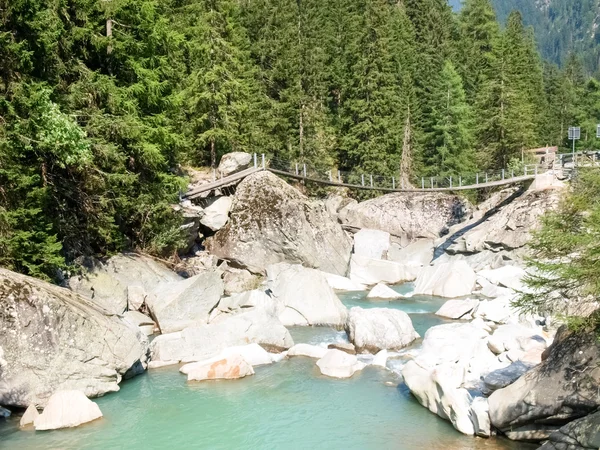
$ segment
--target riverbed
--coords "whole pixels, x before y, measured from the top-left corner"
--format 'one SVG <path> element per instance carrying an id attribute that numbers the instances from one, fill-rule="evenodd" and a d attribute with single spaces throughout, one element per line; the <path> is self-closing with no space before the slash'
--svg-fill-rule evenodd
<path id="1" fill-rule="evenodd" d="M 267 366 L 256 367 L 254 376 L 232 381 L 188 382 L 175 366 L 151 371 L 122 383 L 120 392 L 96 399 L 104 415 L 103 419 L 72 429 L 38 432 L 31 429 L 19 430 L 17 415 L 0 425 L 0 448 L 29 449 L 287 449 L 324 449 L 475 450 L 486 449 L 495 450 L 536 448 L 498 438 L 484 439 L 462 435 L 446 422 L 419 405 L 394 371 L 368 367 L 347 380 L 336 380 L 321 375 L 313 359 L 296 357 Z M 416 329 L 422 336 L 429 327 L 446 322 L 433 314 L 445 300 L 431 297 L 414 297 L 393 301 L 368 301 L 363 293 L 347 293 L 339 296 L 347 306 L 398 308 L 409 313 Z M 345 333 L 329 327 L 306 327 L 291 329 L 295 342 L 317 343 L 345 341 Z M 400 370 L 404 360 L 403 354 L 388 364 L 395 370 Z M 395 288 L 401 293 L 409 295 L 411 288 L 410 284 Z M 413 352 L 417 345 L 404 353 Z"/>

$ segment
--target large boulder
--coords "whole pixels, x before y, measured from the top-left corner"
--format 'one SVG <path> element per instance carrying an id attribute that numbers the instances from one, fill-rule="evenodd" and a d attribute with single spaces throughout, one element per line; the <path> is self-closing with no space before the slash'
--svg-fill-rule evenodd
<path id="1" fill-rule="evenodd" d="M 383 349 L 395 350 L 399 350 L 407 346 L 420 336 L 414 329 L 410 317 L 403 311 L 386 308 L 375 308 L 365 309 L 358 307 L 352 307 L 349 313 L 346 328 L 349 339 L 355 346 L 357 351 L 375 353 Z"/>
<path id="2" fill-rule="evenodd" d="M 384 231 L 401 239 L 403 246 L 411 242 L 420 238 L 436 239 L 448 227 L 460 221 L 465 217 L 470 206 L 467 202 L 455 196 L 433 192 L 431 193 L 394 193 L 375 198 L 349 207 L 342 222 L 348 225 L 360 229 L 366 228 Z"/>
<path id="3" fill-rule="evenodd" d="M 104 263 L 94 260 L 89 263 L 88 271 L 81 275 L 70 278 L 69 287 L 74 291 L 91 299 L 112 313 L 120 314 L 127 309 L 130 294 L 132 305 L 138 305 L 140 296 L 142 299 L 162 283 L 177 281 L 183 279 L 165 265 L 149 257 L 130 253 L 126 253 L 114 256 Z M 131 285 L 138 289 L 130 289 Z"/>
<path id="4" fill-rule="evenodd" d="M 86 396 L 97 396 L 119 390 L 118 383 L 127 375 L 138 373 L 145 365 L 148 345 L 147 339 L 139 329 L 100 307 L 92 301 L 71 291 L 36 279 L 0 269 L 0 302 L 4 313 L 0 315 L 0 347 L 5 352 L 0 361 L 0 405 L 26 407 L 31 404 L 44 405 L 56 390 L 81 390 Z"/>
<path id="5" fill-rule="evenodd" d="M 249 168 L 253 162 L 252 160 L 253 158 L 251 154 L 243 152 L 232 152 L 226 154 L 222 156 L 217 170 L 221 176 L 227 176 L 244 170 Z"/>
<path id="6" fill-rule="evenodd" d="M 390 247 L 390 234 L 384 231 L 367 229 L 362 229 L 354 235 L 354 254 L 365 257 L 375 259 L 384 259 L 387 257 L 387 253 Z"/>
<path id="7" fill-rule="evenodd" d="M 527 274 L 525 270 L 519 267 L 510 265 L 505 265 L 505 266 L 489 270 L 483 270 L 478 272 L 477 275 L 483 278 L 492 284 L 517 291 L 521 291 L 525 288 L 523 281 Z"/>
<path id="8" fill-rule="evenodd" d="M 259 290 L 252 290 L 220 299 L 218 303 L 211 312 L 208 321 L 211 323 L 215 323 L 233 315 L 248 311 L 252 309 L 259 309 L 272 316 L 277 317 L 284 311 L 284 305 L 279 301 L 273 298 L 263 291 Z"/>
<path id="9" fill-rule="evenodd" d="M 362 370 L 365 366 L 365 364 L 359 361 L 355 355 L 351 355 L 345 352 L 335 349 L 331 349 L 326 352 L 322 358 L 317 361 L 317 365 L 323 375 L 336 378 L 347 378 L 352 377 L 355 372 Z"/>
<path id="10" fill-rule="evenodd" d="M 257 343 L 267 350 L 282 351 L 293 346 L 293 340 L 289 332 L 276 317 L 259 308 L 254 308 L 250 311 L 230 316 L 219 322 L 200 326 L 187 328 L 179 332 L 160 335 L 151 342 L 151 358 L 150 367 L 157 367 L 162 365 L 205 360 L 213 357 L 229 347 Z"/>
<path id="11" fill-rule="evenodd" d="M 286 307 L 279 316 L 283 324 L 287 326 L 298 325 L 325 325 L 344 326 L 347 315 L 347 309 L 341 302 L 320 271 L 303 267 L 299 265 L 280 263 L 267 267 L 268 286 L 274 298 Z"/>
<path id="12" fill-rule="evenodd" d="M 156 327 L 156 323 L 152 319 L 138 311 L 128 311 L 123 314 L 123 318 L 135 326 L 140 328 L 141 331 L 147 336 L 153 335 Z"/>
<path id="13" fill-rule="evenodd" d="M 234 354 L 225 358 L 214 361 L 203 361 L 186 365 L 182 368 L 188 376 L 188 381 L 198 381 L 222 379 L 236 379 L 255 374 L 253 368 L 240 354 Z"/>
<path id="14" fill-rule="evenodd" d="M 350 279 L 355 283 L 365 285 L 374 285 L 378 283 L 395 284 L 415 280 L 422 269 L 422 265 L 415 263 L 398 263 L 398 262 L 374 259 L 358 255 L 352 255 L 350 271 Z"/>
<path id="15" fill-rule="evenodd" d="M 561 329 L 557 335 L 553 344 L 546 352 L 547 358 L 540 364 L 526 373 L 515 382 L 504 388 L 495 391 L 489 398 L 490 417 L 492 424 L 513 440 L 543 440 L 549 438 L 550 434 L 572 420 L 577 419 L 595 411 L 600 407 L 600 367 L 598 363 L 600 356 L 600 342 L 595 333 L 576 333 Z"/>
<path id="16" fill-rule="evenodd" d="M 501 208 L 498 213 L 492 214 L 482 223 L 468 230 L 451 245 L 448 250 L 454 253 L 474 253 L 488 249 L 496 251 L 517 249 L 522 247 L 531 239 L 531 234 L 539 225 L 540 218 L 545 212 L 554 208 L 558 203 L 560 196 L 560 190 L 545 190 L 543 191 L 529 191 Z M 473 223 L 480 219 L 475 218 Z"/>
<path id="17" fill-rule="evenodd" d="M 424 268 L 416 279 L 414 293 L 422 295 L 430 295 L 449 298 L 459 297 L 471 294 L 475 287 L 476 275 L 472 268 L 466 262 L 458 260 L 454 262 L 429 266 Z"/>
<path id="18" fill-rule="evenodd" d="M 162 284 L 147 297 L 146 302 L 162 333 L 168 333 L 178 331 L 188 327 L 207 323 L 210 311 L 218 304 L 224 289 L 220 273 L 213 269 L 184 280 Z"/>
<path id="19" fill-rule="evenodd" d="M 401 247 L 400 245 L 395 243 L 391 244 L 387 254 L 389 260 L 406 264 L 411 263 L 423 266 L 429 265 L 433 258 L 434 252 L 434 241 L 431 239 L 421 239 L 412 243 L 405 247 Z"/>
<path id="20" fill-rule="evenodd" d="M 260 278 L 257 276 L 252 274 L 248 271 L 243 269 L 227 268 L 223 276 L 224 288 L 225 295 L 237 294 L 255 289 L 260 283 Z"/>
<path id="21" fill-rule="evenodd" d="M 103 416 L 97 404 L 88 399 L 83 392 L 76 390 L 62 390 L 54 393 L 50 398 L 42 413 L 36 417 L 33 422 L 35 429 L 39 431 L 73 427 L 95 420 Z"/>
<path id="22" fill-rule="evenodd" d="M 585 417 L 569 423 L 561 428 L 557 431 L 551 433 L 547 441 L 538 450 L 595 450 L 600 448 L 600 411 Z"/>
<path id="23" fill-rule="evenodd" d="M 328 283 L 334 290 L 350 292 L 348 291 L 363 291 L 366 289 L 365 285 L 358 283 L 354 282 L 349 278 L 338 275 L 332 274 L 326 272 L 322 272 L 326 279 Z"/>
<path id="24" fill-rule="evenodd" d="M 201 224 L 213 231 L 218 231 L 227 223 L 229 216 L 229 212 L 232 205 L 232 198 L 227 196 L 222 196 L 213 201 L 211 204 L 204 209 L 204 214 L 200 220 Z"/>
<path id="25" fill-rule="evenodd" d="M 312 201 L 276 176 L 268 172 L 261 172 L 249 176 L 238 185 L 228 223 L 214 236 L 206 241 L 208 250 L 221 258 L 237 261 L 241 265 L 256 273 L 264 273 L 267 266 L 280 262 L 299 263 L 306 266 L 341 275 L 346 275 L 352 246 L 351 240 L 326 211 L 322 203 Z"/>

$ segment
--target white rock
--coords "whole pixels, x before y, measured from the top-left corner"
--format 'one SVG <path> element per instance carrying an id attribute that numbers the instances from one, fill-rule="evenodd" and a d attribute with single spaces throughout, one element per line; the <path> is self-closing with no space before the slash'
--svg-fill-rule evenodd
<path id="1" fill-rule="evenodd" d="M 43 412 L 39 416 L 34 419 L 34 426 L 36 430 L 49 430 L 62 428 L 75 427 L 102 417 L 102 414 L 98 405 L 90 400 L 81 391 L 70 390 L 66 391 L 56 391 L 50 398 Z"/>
<path id="2" fill-rule="evenodd" d="M 366 289 L 365 285 L 357 283 L 353 281 L 349 278 L 338 275 L 328 273 L 324 272 L 321 272 L 326 279 L 331 288 L 335 290 L 348 292 L 355 291 L 363 291 Z"/>
<path id="3" fill-rule="evenodd" d="M 187 365 L 187 369 L 188 381 L 197 381 L 221 379 L 238 379 L 249 375 L 253 375 L 254 371 L 251 365 L 240 355 L 234 354 L 226 358 L 215 361 L 203 361 Z"/>
<path id="4" fill-rule="evenodd" d="M 388 253 L 388 259 L 392 261 L 403 263 L 414 263 L 423 266 L 429 265 L 432 260 L 434 251 L 434 241 L 430 239 L 420 239 L 403 248 L 396 244 L 391 244 Z"/>
<path id="5" fill-rule="evenodd" d="M 486 279 L 493 284 L 520 291 L 524 289 L 523 279 L 527 274 L 525 270 L 519 267 L 508 265 L 492 270 L 481 270 L 477 275 Z"/>
<path id="6" fill-rule="evenodd" d="M 402 297 L 402 295 L 398 293 L 386 285 L 379 282 L 375 287 L 374 286 L 367 296 L 369 298 L 392 299 L 397 299 Z"/>
<path id="7" fill-rule="evenodd" d="M 384 350 L 379 351 L 374 357 L 371 363 L 371 365 L 386 368 L 387 361 L 388 357 L 388 351 L 384 349 Z"/>
<path id="8" fill-rule="evenodd" d="M 387 308 L 375 308 L 365 309 L 358 307 L 353 307 L 350 311 L 346 327 L 346 331 L 350 340 L 355 346 L 358 352 L 369 351 L 367 352 L 375 353 L 383 349 L 398 350 L 405 347 L 419 337 L 418 333 L 414 330 L 410 317 L 405 312 Z"/>
<path id="9" fill-rule="evenodd" d="M 224 290 L 222 281 L 219 271 L 211 270 L 181 281 L 162 284 L 149 295 L 146 300 L 152 314 L 157 320 L 162 333 L 176 332 L 191 326 L 196 326 L 207 323 L 210 311 L 216 306 Z"/>
<path id="10" fill-rule="evenodd" d="M 340 326 L 346 323 L 347 309 L 341 302 L 320 271 L 303 267 L 299 265 L 292 265 L 284 263 L 280 263 L 267 267 L 268 285 L 274 298 L 284 304 L 285 308 L 279 317 L 284 326 L 303 325 L 335 325 Z"/>
<path id="11" fill-rule="evenodd" d="M 128 311 L 123 314 L 124 319 L 128 321 L 135 326 L 139 327 L 142 332 L 147 336 L 153 335 L 156 325 L 154 321 L 150 318 L 143 314 L 138 311 Z"/>
<path id="12" fill-rule="evenodd" d="M 327 350 L 327 351 L 323 357 L 317 361 L 317 365 L 323 375 L 336 378 L 350 378 L 355 372 L 363 369 L 365 365 L 357 359 L 356 355 L 351 355 L 337 349 Z"/>
<path id="13" fill-rule="evenodd" d="M 214 231 L 220 230 L 227 223 L 232 204 L 232 198 L 227 196 L 223 196 L 214 201 L 211 205 L 204 209 L 204 216 L 200 219 L 200 223 L 206 227 Z"/>
<path id="14" fill-rule="evenodd" d="M 379 260 L 356 255 L 352 255 L 350 269 L 350 279 L 356 283 L 367 285 L 374 285 L 381 282 L 389 284 L 398 284 L 402 282 L 411 281 L 415 280 L 422 268 L 419 264 L 411 263 L 403 264 L 392 261 Z"/>
<path id="15" fill-rule="evenodd" d="M 373 259 L 384 259 L 387 255 L 388 250 L 390 246 L 390 234 L 383 231 L 368 229 L 362 229 L 354 235 L 354 254 Z"/>
<path id="16" fill-rule="evenodd" d="M 226 358 L 230 356 L 238 354 L 243 357 L 246 362 L 253 366 L 267 365 L 274 362 L 272 355 L 256 343 L 246 345 L 229 347 L 221 352 L 220 356 Z"/>
<path id="17" fill-rule="evenodd" d="M 319 346 L 303 343 L 294 345 L 292 348 L 290 348 L 287 354 L 288 357 L 295 356 L 304 356 L 319 359 L 324 357 L 328 350 L 325 348 Z"/>
<path id="18" fill-rule="evenodd" d="M 471 294 L 475 286 L 476 277 L 474 270 L 465 262 L 461 260 L 453 262 L 424 267 L 415 282 L 415 294 L 440 296 L 441 297 L 452 298 L 459 297 Z"/>
<path id="19" fill-rule="evenodd" d="M 249 168 L 252 163 L 252 155 L 248 153 L 242 152 L 231 152 L 223 155 L 221 159 L 217 171 L 218 169 L 219 174 L 225 177 L 226 176 L 236 173 Z"/>
<path id="20" fill-rule="evenodd" d="M 39 413 L 35 405 L 31 404 L 26 410 L 22 417 L 20 421 L 20 427 L 24 427 L 29 425 L 33 425 L 33 424 L 35 420 L 39 415 Z"/>
<path id="21" fill-rule="evenodd" d="M 450 300 L 446 302 L 442 306 L 435 314 L 439 316 L 448 318 L 453 319 L 459 319 L 468 314 L 473 312 L 477 308 L 479 304 L 479 300 L 475 299 L 466 299 L 464 300 Z"/>
<path id="22" fill-rule="evenodd" d="M 471 418 L 474 428 L 474 434 L 481 437 L 489 437 L 491 434 L 491 427 L 489 413 L 489 407 L 487 399 L 483 397 L 475 397 L 471 404 Z"/>
<path id="23" fill-rule="evenodd" d="M 475 317 L 484 319 L 495 323 L 502 324 L 509 322 L 513 316 L 518 317 L 518 311 L 513 310 L 510 305 L 510 297 L 503 297 L 492 300 L 484 300 L 480 302 L 478 307 L 474 314 Z"/>
<path id="24" fill-rule="evenodd" d="M 128 311 L 136 311 L 140 309 L 144 302 L 147 295 L 142 285 L 127 285 L 127 293 Z"/>
<path id="25" fill-rule="evenodd" d="M 236 294 L 249 291 L 258 286 L 260 280 L 257 276 L 252 274 L 248 271 L 243 269 L 228 268 L 223 276 L 224 286 L 224 291 L 226 295 Z"/>
<path id="26" fill-rule="evenodd" d="M 247 311 L 254 308 L 264 311 L 266 314 L 277 317 L 283 312 L 284 306 L 281 302 L 272 298 L 263 291 L 259 290 L 253 290 L 222 298 L 210 314 L 208 321 L 210 323 L 221 321 L 232 315 Z"/>

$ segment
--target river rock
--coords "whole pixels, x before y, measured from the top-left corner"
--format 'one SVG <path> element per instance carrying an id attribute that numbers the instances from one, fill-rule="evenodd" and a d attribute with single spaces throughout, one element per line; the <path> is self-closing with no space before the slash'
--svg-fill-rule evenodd
<path id="1" fill-rule="evenodd" d="M 374 357 L 370 365 L 386 368 L 388 356 L 388 351 L 384 349 L 384 350 L 379 351 Z"/>
<path id="2" fill-rule="evenodd" d="M 273 265 L 267 268 L 268 285 L 274 299 L 281 302 L 285 307 L 279 318 L 285 326 L 299 325 L 328 325 L 341 326 L 345 324 L 347 313 L 347 309 L 341 302 L 320 271 L 296 265 L 282 263 Z"/>
<path id="3" fill-rule="evenodd" d="M 595 450 L 600 448 L 600 412 L 596 412 L 580 419 L 575 420 L 562 427 L 557 431 L 551 433 L 547 441 L 538 450 Z"/>
<path id="4" fill-rule="evenodd" d="M 340 275 L 346 275 L 352 246 L 351 241 L 339 224 L 330 217 L 322 203 L 312 201 L 276 176 L 266 171 L 253 174 L 245 179 L 238 185 L 232 206 L 228 223 L 214 236 L 206 240 L 206 246 L 210 252 L 222 258 L 234 261 L 255 273 L 264 273 L 267 266 L 281 262 L 296 263 Z"/>
<path id="5" fill-rule="evenodd" d="M 462 221 L 467 215 L 470 205 L 465 201 L 451 195 L 431 192 L 433 193 L 393 193 L 362 202 L 349 208 L 343 221 L 347 225 L 361 229 L 366 228 L 384 231 L 401 239 L 403 246 L 415 240 L 422 238 L 435 239 L 439 237 L 441 232 L 453 224 Z"/>
<path id="6" fill-rule="evenodd" d="M 398 293 L 386 285 L 379 282 L 375 287 L 373 287 L 367 296 L 367 298 L 391 299 L 397 299 L 402 297 L 402 295 Z"/>
<path id="7" fill-rule="evenodd" d="M 523 355 L 527 352 L 534 350 L 541 356 L 541 355 L 548 345 L 546 339 L 542 335 L 544 331 L 532 328 L 519 324 L 505 324 L 499 326 L 488 340 L 488 347 L 496 354 L 513 351 L 518 352 Z"/>
<path id="8" fill-rule="evenodd" d="M 422 295 L 431 295 L 449 298 L 459 297 L 471 294 L 475 286 L 476 277 L 475 273 L 471 267 L 463 261 L 459 260 L 451 263 L 440 264 L 426 267 L 422 270 L 416 280 L 415 285 L 414 293 Z"/>
<path id="9" fill-rule="evenodd" d="M 237 356 L 241 356 L 250 366 L 256 366 L 272 364 L 277 358 L 273 355 L 269 353 L 257 344 L 252 344 L 230 347 L 225 349 L 212 358 L 198 362 L 190 363 L 183 365 L 180 369 L 181 372 L 187 375 L 197 367 L 201 366 L 225 359 Z"/>
<path id="10" fill-rule="evenodd" d="M 253 308 L 249 311 L 230 316 L 216 323 L 187 328 L 179 332 L 164 334 L 156 337 L 151 344 L 151 362 L 150 367 L 157 367 L 162 365 L 205 360 L 217 355 L 228 347 L 256 343 L 270 351 L 280 351 L 293 347 L 293 340 L 289 332 L 275 316 L 260 308 Z"/>
<path id="11" fill-rule="evenodd" d="M 255 289 L 260 283 L 260 278 L 257 276 L 252 274 L 248 271 L 243 269 L 228 268 L 223 275 L 224 289 L 225 295 L 237 294 Z"/>
<path id="12" fill-rule="evenodd" d="M 0 300 L 4 314 L 0 314 L 0 346 L 5 354 L 0 360 L 2 380 L 0 384 L 0 405 L 26 407 L 32 404 L 44 405 L 56 390 L 80 389 L 88 396 L 97 396 L 119 390 L 118 384 L 124 376 L 138 372 L 145 367 L 148 344 L 145 336 L 135 327 L 100 307 L 92 301 L 71 291 L 36 279 L 0 269 Z"/>
<path id="13" fill-rule="evenodd" d="M 242 171 L 249 168 L 253 162 L 253 157 L 251 154 L 243 152 L 231 152 L 222 156 L 217 171 L 218 169 L 219 174 L 225 177 Z"/>
<path id="14" fill-rule="evenodd" d="M 290 348 L 287 354 L 288 357 L 295 356 L 304 356 L 312 358 L 320 359 L 327 353 L 327 349 L 320 346 L 313 345 L 302 343 L 294 345 L 292 348 Z"/>
<path id="15" fill-rule="evenodd" d="M 154 321 L 150 318 L 143 314 L 138 311 L 128 311 L 123 314 L 124 319 L 130 322 L 135 326 L 139 327 L 142 332 L 147 336 L 153 335 L 155 331 L 156 325 Z"/>
<path id="16" fill-rule="evenodd" d="M 241 355 L 232 355 L 226 358 L 211 362 L 199 362 L 188 365 L 187 371 L 188 381 L 198 381 L 222 379 L 235 379 L 242 378 L 246 376 L 255 374 L 253 368 Z"/>
<path id="17" fill-rule="evenodd" d="M 178 331 L 191 326 L 207 323 L 210 311 L 217 305 L 224 290 L 223 283 L 219 272 L 214 270 L 205 272 L 185 280 L 162 284 L 149 295 L 146 301 L 153 316 L 157 321 L 162 333 L 168 333 Z"/>
<path id="18" fill-rule="evenodd" d="M 353 291 L 362 291 L 366 290 L 365 285 L 357 283 L 346 277 L 341 276 L 322 272 L 328 283 L 334 290 L 350 292 Z"/>
<path id="19" fill-rule="evenodd" d="M 540 217 L 547 211 L 555 208 L 560 198 L 560 190 L 546 190 L 544 191 L 528 191 L 502 208 L 495 214 L 491 215 L 481 224 L 465 232 L 449 249 L 450 251 L 472 253 L 482 251 L 487 249 L 495 251 L 517 249 L 522 247 L 531 239 L 531 232 L 539 227 Z M 475 218 L 473 222 L 480 220 Z"/>
<path id="20" fill-rule="evenodd" d="M 398 244 L 392 243 L 388 251 L 388 258 L 389 260 L 401 263 L 411 263 L 422 266 L 429 265 L 433 258 L 434 250 L 434 241 L 431 239 L 421 239 L 412 243 L 405 247 L 402 247 Z"/>
<path id="21" fill-rule="evenodd" d="M 356 350 L 355 346 L 351 343 L 341 342 L 336 342 L 328 344 L 327 348 L 330 349 L 336 349 L 353 355 L 357 353 Z"/>
<path id="22" fill-rule="evenodd" d="M 350 278 L 353 282 L 364 285 L 374 285 L 382 282 L 389 284 L 398 284 L 402 282 L 413 281 L 421 271 L 421 266 L 414 263 L 403 264 L 391 261 L 372 259 L 357 255 L 352 255 L 350 271 Z"/>
<path id="23" fill-rule="evenodd" d="M 70 289 L 93 300 L 93 301 L 112 313 L 121 314 L 128 308 L 129 286 L 136 286 L 140 288 L 134 293 L 139 297 L 143 297 L 162 283 L 175 281 L 183 279 L 163 264 L 151 258 L 131 253 L 126 253 L 113 256 L 105 263 L 95 260 L 90 260 L 88 272 L 78 276 L 70 277 L 69 282 Z"/>
<path id="24" fill-rule="evenodd" d="M 558 431 L 560 427 L 572 420 L 596 411 L 600 405 L 600 397 L 598 393 L 600 386 L 600 368 L 597 363 L 600 356 L 600 343 L 595 333 L 573 333 L 563 328 L 558 332 L 553 344 L 547 351 L 547 358 L 540 364 L 529 371 L 515 382 L 502 389 L 497 390 L 489 397 L 490 417 L 493 426 L 504 432 L 510 439 L 544 440 L 548 438 L 553 431 Z"/>
<path id="25" fill-rule="evenodd" d="M 525 363 L 521 361 L 517 361 L 506 367 L 495 370 L 491 372 L 484 377 L 484 381 L 486 388 L 490 391 L 492 391 L 503 388 L 513 383 L 534 366 L 533 364 Z"/>
<path id="26" fill-rule="evenodd" d="M 345 212 L 349 207 L 358 203 L 355 199 L 352 199 L 342 195 L 335 194 L 331 194 L 326 197 L 324 202 L 327 212 L 337 221 L 342 214 L 345 218 Z M 344 213 L 341 212 L 344 211 Z"/>
<path id="27" fill-rule="evenodd" d="M 61 390 L 55 392 L 49 399 L 47 404 L 42 413 L 34 419 L 34 428 L 39 431 L 73 427 L 95 420 L 102 417 L 102 413 L 97 404 L 88 399 L 83 392 L 76 390 Z"/>
<path id="28" fill-rule="evenodd" d="M 363 369 L 365 365 L 357 359 L 356 355 L 351 355 L 339 350 L 333 349 L 327 351 L 323 357 L 317 361 L 317 365 L 323 375 L 336 378 L 347 378 L 352 377 L 355 372 Z"/>
<path id="29" fill-rule="evenodd" d="M 479 271 L 477 275 L 484 278 L 494 285 L 498 285 L 507 288 L 518 291 L 522 291 L 524 288 L 523 279 L 527 274 L 523 268 L 507 265 L 496 269 Z"/>
<path id="30" fill-rule="evenodd" d="M 367 229 L 362 229 L 354 235 L 354 254 L 373 259 L 385 259 L 390 246 L 390 234 L 384 231 Z"/>
<path id="31" fill-rule="evenodd" d="M 143 287 L 139 285 L 128 285 L 127 288 L 127 307 L 128 311 L 137 311 L 141 308 L 145 301 L 147 293 L 145 292 Z"/>
<path id="32" fill-rule="evenodd" d="M 20 423 L 19 422 L 20 427 L 25 427 L 31 425 L 33 425 L 35 420 L 39 415 L 39 413 L 35 405 L 31 404 L 26 410 L 22 417 L 21 416 Z"/>
<path id="33" fill-rule="evenodd" d="M 386 308 L 375 308 L 365 309 L 358 307 L 354 307 L 350 310 L 346 326 L 346 331 L 350 340 L 355 346 L 358 352 L 365 352 L 376 353 L 383 349 L 398 350 L 407 346 L 420 336 L 414 329 L 410 317 L 405 312 Z"/>
<path id="34" fill-rule="evenodd" d="M 459 319 L 468 314 L 473 312 L 477 308 L 479 304 L 479 300 L 473 299 L 467 299 L 463 300 L 450 300 L 445 303 L 435 314 L 439 316 L 444 317 L 451 319 Z"/>
<path id="35" fill-rule="evenodd" d="M 209 206 L 204 209 L 204 214 L 200 220 L 201 224 L 213 231 L 218 231 L 226 224 L 229 218 L 229 214 L 232 204 L 232 198 L 227 196 L 222 196 L 213 201 Z"/>
<path id="36" fill-rule="evenodd" d="M 251 308 L 259 309 L 263 310 L 266 314 L 277 317 L 282 314 L 285 308 L 283 303 L 272 298 L 263 291 L 259 290 L 253 290 L 222 298 L 216 306 L 211 312 L 209 318 L 209 323 L 213 323 L 223 320 L 232 315 L 247 311 Z"/>

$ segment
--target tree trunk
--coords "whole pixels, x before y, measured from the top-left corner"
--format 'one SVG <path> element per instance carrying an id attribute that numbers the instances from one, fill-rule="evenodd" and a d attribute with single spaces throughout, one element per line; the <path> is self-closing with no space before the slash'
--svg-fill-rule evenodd
<path id="1" fill-rule="evenodd" d="M 412 169 L 412 159 L 411 136 L 410 107 L 407 112 L 407 117 L 404 132 L 403 144 L 400 168 L 400 187 L 409 188 L 413 188 L 410 180 Z"/>

